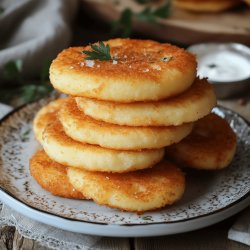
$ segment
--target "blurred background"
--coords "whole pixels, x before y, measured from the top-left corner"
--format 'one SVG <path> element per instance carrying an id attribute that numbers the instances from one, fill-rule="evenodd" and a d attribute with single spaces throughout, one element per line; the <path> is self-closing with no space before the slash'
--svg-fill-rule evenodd
<path id="1" fill-rule="evenodd" d="M 0 102 L 17 106 L 27 102 L 34 101 L 49 94 L 53 90 L 49 82 L 49 66 L 51 62 L 61 50 L 70 46 L 82 46 L 91 43 L 117 37 L 125 37 L 156 40 L 162 42 L 168 42 L 187 49 L 196 54 L 200 65 L 204 63 L 202 76 L 211 76 L 211 82 L 215 84 L 219 98 L 238 98 L 242 106 L 247 100 L 244 96 L 249 96 L 250 76 L 250 15 L 249 0 L 111 0 L 0 0 Z M 208 60 L 209 64 L 204 62 Z"/>

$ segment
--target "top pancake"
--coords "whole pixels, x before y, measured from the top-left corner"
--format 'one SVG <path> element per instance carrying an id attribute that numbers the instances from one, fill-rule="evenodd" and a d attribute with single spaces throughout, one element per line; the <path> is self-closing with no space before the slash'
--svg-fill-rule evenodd
<path id="1" fill-rule="evenodd" d="M 226 10 L 232 7 L 233 7 L 241 2 L 240 0 L 195 0 L 174 0 L 173 2 L 176 7 L 177 7 L 191 11 L 198 12 L 218 12 Z"/>
<path id="2" fill-rule="evenodd" d="M 104 43 L 110 45 L 110 53 L 113 60 L 106 61 L 94 60 L 85 60 L 86 55 L 81 52 L 84 50 L 92 50 L 90 46 L 69 48 L 61 52 L 53 62 L 50 69 L 50 79 L 53 86 L 60 91 L 75 96 L 80 96 L 110 101 L 125 102 L 141 101 L 158 100 L 177 95 L 190 87 L 195 79 L 197 65 L 195 56 L 180 48 L 168 44 L 164 44 L 148 40 L 118 39 L 114 39 Z"/>

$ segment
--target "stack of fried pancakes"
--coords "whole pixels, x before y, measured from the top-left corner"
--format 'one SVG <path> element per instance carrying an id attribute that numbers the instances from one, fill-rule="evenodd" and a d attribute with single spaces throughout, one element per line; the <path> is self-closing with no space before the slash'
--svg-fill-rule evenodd
<path id="1" fill-rule="evenodd" d="M 223 119 L 210 113 L 216 103 L 216 99 L 213 89 L 207 81 L 196 78 L 196 61 L 194 56 L 184 50 L 171 45 L 146 40 L 114 39 L 104 43 L 110 47 L 111 60 L 86 59 L 83 50 L 91 50 L 91 46 L 69 48 L 60 53 L 51 65 L 50 72 L 51 83 L 55 88 L 70 96 L 50 103 L 39 111 L 34 120 L 34 129 L 36 137 L 43 147 L 43 151 L 37 152 L 30 161 L 31 174 L 41 186 L 55 195 L 71 198 L 92 199 L 97 203 L 127 211 L 142 212 L 160 208 L 173 203 L 181 198 L 185 189 L 185 177 L 182 171 L 173 163 L 163 160 L 165 149 L 172 162 L 176 162 L 180 165 L 203 169 L 216 169 L 225 167 L 229 164 L 234 154 L 236 142 L 234 133 Z M 204 156 L 208 159 L 197 160 L 198 149 L 194 150 L 198 140 L 201 146 L 208 140 L 216 144 L 220 141 L 227 145 L 222 157 L 221 152 L 208 154 L 203 150 Z M 217 134 L 217 141 L 211 137 L 215 130 Z M 221 126 L 224 132 L 216 131 Z M 196 154 L 192 158 L 192 150 Z"/>

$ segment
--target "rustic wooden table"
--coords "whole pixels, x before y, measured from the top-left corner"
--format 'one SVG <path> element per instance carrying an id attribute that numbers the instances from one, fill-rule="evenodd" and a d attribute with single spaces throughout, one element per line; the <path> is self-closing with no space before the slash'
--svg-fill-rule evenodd
<path id="1" fill-rule="evenodd" d="M 96 249 L 109 250 L 113 249 L 120 250 L 160 250 L 164 249 L 173 250 L 235 250 L 250 250 L 248 246 L 227 239 L 227 235 L 228 231 L 239 215 L 236 215 L 222 222 L 204 229 L 198 230 L 191 232 L 168 236 L 148 238 L 105 238 L 107 237 L 102 238 L 96 247 Z M 101 40 L 105 40 L 109 38 L 110 34 L 106 25 L 95 22 L 93 19 L 87 19 L 87 14 L 80 11 L 73 27 L 74 33 L 72 45 L 86 44 L 90 42 Z M 18 249 L 27 250 L 35 249 L 42 250 L 48 250 L 48 248 L 42 246 L 36 241 L 24 238 L 19 233 L 14 227 L 7 226 L 0 229 L 0 250 L 5 250 L 9 249 L 20 250 Z M 238 98 L 217 102 L 219 104 L 229 108 L 237 112 L 250 121 L 250 95 L 243 98 Z M 141 34 L 139 37 L 143 37 Z"/>

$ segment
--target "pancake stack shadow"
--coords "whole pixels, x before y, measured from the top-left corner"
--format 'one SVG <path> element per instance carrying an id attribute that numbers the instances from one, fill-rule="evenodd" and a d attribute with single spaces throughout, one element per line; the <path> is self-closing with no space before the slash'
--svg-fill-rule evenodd
<path id="1" fill-rule="evenodd" d="M 114 39 L 106 42 L 110 47 L 111 59 L 105 61 L 88 59 L 82 51 L 91 51 L 91 46 L 71 48 L 62 51 L 51 65 L 50 72 L 51 83 L 55 88 L 70 96 L 50 103 L 38 112 L 34 121 L 34 132 L 43 149 L 35 154 L 30 161 L 30 173 L 42 187 L 53 194 L 67 198 L 90 199 L 101 205 L 139 213 L 160 208 L 173 203 L 181 198 L 185 189 L 185 175 L 173 162 L 191 167 L 203 169 L 214 169 L 226 167 L 233 157 L 236 143 L 234 134 L 225 121 L 217 116 L 209 114 L 216 103 L 216 99 L 213 89 L 205 78 L 201 80 L 196 77 L 196 61 L 194 56 L 184 50 L 171 45 L 149 41 L 126 39 Z M 221 125 L 226 133 L 217 133 L 217 140 L 223 141 L 224 136 L 230 137 L 226 155 L 221 161 L 210 161 L 216 157 L 213 152 L 204 165 L 200 164 L 204 159 L 194 161 L 191 152 L 195 148 L 188 138 L 198 134 L 207 140 L 217 143 L 208 135 Z M 166 147 L 168 156 L 172 161 L 163 160 Z M 214 124 L 208 128 L 207 123 Z M 195 154 L 200 154 L 196 149 Z"/>

